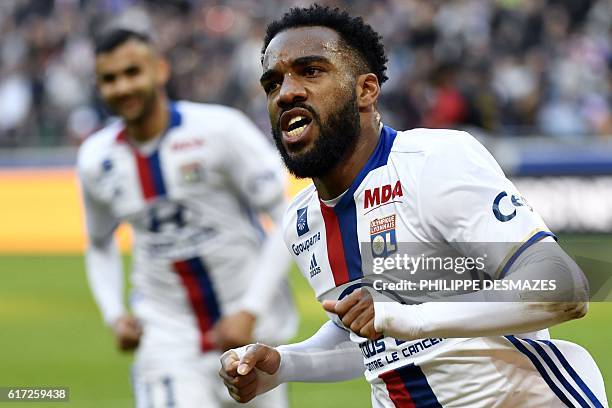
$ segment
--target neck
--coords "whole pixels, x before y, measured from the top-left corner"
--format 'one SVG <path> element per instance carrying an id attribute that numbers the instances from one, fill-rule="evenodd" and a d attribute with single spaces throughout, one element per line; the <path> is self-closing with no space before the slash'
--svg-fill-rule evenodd
<path id="1" fill-rule="evenodd" d="M 152 140 L 162 134 L 167 129 L 169 120 L 169 103 L 167 97 L 164 95 L 160 95 L 156 100 L 151 110 L 145 113 L 142 118 L 126 123 L 126 127 L 127 135 L 132 139 L 138 142 L 146 142 Z"/>
<path id="2" fill-rule="evenodd" d="M 319 178 L 312 178 L 317 190 L 320 198 L 324 200 L 330 200 L 338 196 L 347 190 L 360 171 L 365 165 L 377 146 L 380 136 L 379 121 L 379 117 L 376 112 L 360 113 L 361 132 L 354 149 L 329 173 Z"/>

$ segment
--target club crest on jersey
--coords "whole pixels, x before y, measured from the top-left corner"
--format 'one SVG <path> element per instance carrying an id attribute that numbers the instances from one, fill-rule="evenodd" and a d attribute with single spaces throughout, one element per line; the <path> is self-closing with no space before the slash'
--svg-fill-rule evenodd
<path id="1" fill-rule="evenodd" d="M 318 266 L 316 258 L 314 252 L 313 254 L 310 263 L 310 271 L 309 269 L 310 274 L 310 278 L 312 278 L 321 272 L 321 268 Z"/>
<path id="2" fill-rule="evenodd" d="M 297 219 L 296 224 L 297 236 L 301 236 L 309 232 L 309 229 L 307 219 L 307 213 L 308 207 L 303 207 L 305 208 L 298 209 L 297 212 Z"/>
<path id="3" fill-rule="evenodd" d="M 202 165 L 197 162 L 186 164 L 180 167 L 181 179 L 186 183 L 194 183 L 201 182 L 203 178 L 204 171 Z"/>
<path id="4" fill-rule="evenodd" d="M 402 186 L 399 180 L 393 185 L 390 184 L 365 190 L 364 201 L 364 209 L 368 209 L 370 207 L 377 207 L 387 203 L 393 200 L 398 197 L 402 197 L 403 193 Z"/>
<path id="5" fill-rule="evenodd" d="M 373 257 L 386 257 L 396 252 L 397 248 L 396 231 L 395 232 L 396 222 L 396 215 L 394 214 L 389 216 L 372 220 L 370 224 L 371 249 Z"/>

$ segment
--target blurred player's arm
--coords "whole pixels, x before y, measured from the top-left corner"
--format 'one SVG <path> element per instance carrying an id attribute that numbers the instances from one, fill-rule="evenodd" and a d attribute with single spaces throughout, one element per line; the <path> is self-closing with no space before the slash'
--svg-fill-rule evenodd
<path id="1" fill-rule="evenodd" d="M 142 330 L 136 319 L 130 314 L 126 310 L 123 298 L 124 288 L 124 275 L 121 258 L 114 235 L 118 222 L 109 212 L 104 205 L 95 200 L 88 190 L 87 178 L 81 169 L 80 173 L 82 198 L 86 223 L 87 243 L 85 259 L 88 283 L 105 322 L 112 329 L 117 341 L 118 347 L 124 350 L 134 349 L 138 344 Z"/>
<path id="2" fill-rule="evenodd" d="M 278 154 L 258 128 L 242 113 L 235 111 L 231 124 L 231 135 L 226 138 L 227 169 L 230 178 L 240 197 L 255 216 L 266 214 L 276 227 L 267 232 L 256 259 L 246 260 L 245 267 L 250 269 L 247 275 L 253 277 L 243 298 L 241 310 L 221 320 L 216 329 L 217 342 L 221 349 L 228 349 L 252 342 L 252 332 L 257 318 L 270 309 L 274 295 L 283 282 L 290 267 L 291 257 L 285 246 L 280 225 L 286 208 L 285 195 L 285 173 Z"/>
<path id="3" fill-rule="evenodd" d="M 274 224 L 274 228 L 268 232 L 261 247 L 256 259 L 252 264 L 255 269 L 251 271 L 252 277 L 249 287 L 242 301 L 243 309 L 248 311 L 254 315 L 258 316 L 270 309 L 274 295 L 286 276 L 290 268 L 291 256 L 284 242 L 282 231 L 280 227 L 286 208 L 286 203 L 283 196 L 280 196 L 277 201 L 266 209 L 267 214 Z"/>
<path id="4" fill-rule="evenodd" d="M 262 344 L 255 344 L 226 352 L 221 358 L 222 367 L 220 373 L 232 397 L 241 402 L 247 402 L 256 396 L 268 391 L 285 382 L 334 382 L 350 380 L 362 376 L 364 371 L 363 357 L 358 345 L 350 340 L 349 333 L 329 320 L 310 338 L 302 342 L 273 348 Z"/>

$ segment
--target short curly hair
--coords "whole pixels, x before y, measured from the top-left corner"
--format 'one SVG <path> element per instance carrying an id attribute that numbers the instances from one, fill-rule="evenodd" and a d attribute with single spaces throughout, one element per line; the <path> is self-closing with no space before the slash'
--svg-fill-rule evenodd
<path id="1" fill-rule="evenodd" d="M 264 42 L 261 52 L 263 62 L 263 56 L 271 40 L 279 33 L 293 28 L 317 26 L 327 27 L 337 32 L 346 46 L 355 51 L 361 60 L 363 68 L 367 67 L 368 71 L 375 74 L 380 84 L 384 83 L 388 78 L 385 73 L 387 59 L 381 37 L 371 26 L 365 23 L 361 17 L 352 17 L 347 12 L 337 8 L 324 7 L 318 4 L 314 4 L 307 8 L 293 8 L 280 19 L 272 22 L 267 26 Z"/>

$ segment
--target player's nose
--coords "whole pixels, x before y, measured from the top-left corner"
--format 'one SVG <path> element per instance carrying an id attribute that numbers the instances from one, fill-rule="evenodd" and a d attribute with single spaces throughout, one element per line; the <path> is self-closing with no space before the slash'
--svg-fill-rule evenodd
<path id="1" fill-rule="evenodd" d="M 114 96 L 122 96 L 128 94 L 132 91 L 132 81 L 128 78 L 124 77 L 120 77 L 115 80 L 112 90 Z"/>
<path id="2" fill-rule="evenodd" d="M 299 101 L 304 101 L 307 97 L 307 93 L 304 87 L 297 77 L 288 72 L 283 79 L 281 87 L 279 91 L 277 103 L 279 107 L 283 108 L 292 104 Z"/>

